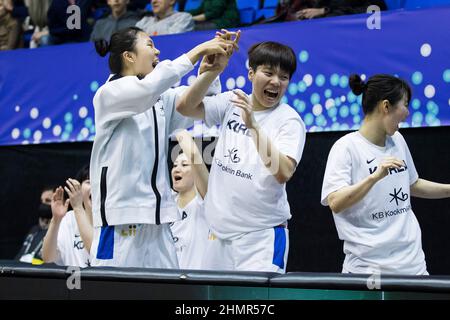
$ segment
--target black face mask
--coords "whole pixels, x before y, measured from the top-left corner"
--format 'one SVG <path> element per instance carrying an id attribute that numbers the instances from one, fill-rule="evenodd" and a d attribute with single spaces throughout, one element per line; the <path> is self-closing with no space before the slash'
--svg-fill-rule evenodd
<path id="1" fill-rule="evenodd" d="M 40 204 L 38 211 L 38 217 L 47 219 L 51 219 L 52 218 L 52 214 L 51 207 L 50 205 L 42 204 Z"/>

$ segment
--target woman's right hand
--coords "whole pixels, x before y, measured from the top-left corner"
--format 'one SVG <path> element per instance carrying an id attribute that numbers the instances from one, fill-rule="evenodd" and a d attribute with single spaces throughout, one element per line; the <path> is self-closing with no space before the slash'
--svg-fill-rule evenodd
<path id="1" fill-rule="evenodd" d="M 376 181 L 379 181 L 385 177 L 389 174 L 389 170 L 393 168 L 398 169 L 404 167 L 404 162 L 398 159 L 399 158 L 390 157 L 386 157 L 388 158 L 384 158 L 378 166 L 376 170 L 373 174 L 373 178 L 374 177 Z"/>
<path id="2" fill-rule="evenodd" d="M 64 217 L 67 212 L 69 203 L 69 199 L 68 198 L 65 202 L 64 199 L 64 193 L 63 189 L 60 185 L 56 190 L 52 197 L 51 206 L 52 213 L 53 219 L 60 220 Z"/>

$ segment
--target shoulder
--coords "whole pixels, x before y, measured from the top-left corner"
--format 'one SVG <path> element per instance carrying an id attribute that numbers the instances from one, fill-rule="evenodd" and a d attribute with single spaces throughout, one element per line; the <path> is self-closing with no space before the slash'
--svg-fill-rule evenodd
<path id="1" fill-rule="evenodd" d="M 149 23 L 152 23 L 154 21 L 154 17 L 152 16 L 145 16 L 141 18 L 136 24 L 137 27 L 139 27 L 143 25 L 145 25 Z"/>
<path id="2" fill-rule="evenodd" d="M 352 146 L 353 146 L 356 141 L 357 143 L 358 137 L 357 132 L 352 132 L 347 134 L 340 138 L 333 144 L 332 149 L 339 149 L 340 151 L 344 151 L 344 150 L 348 151 L 352 150 Z"/>
<path id="3" fill-rule="evenodd" d="M 171 18 L 176 20 L 181 19 L 192 19 L 192 15 L 190 13 L 184 12 L 175 12 L 171 17 Z"/>

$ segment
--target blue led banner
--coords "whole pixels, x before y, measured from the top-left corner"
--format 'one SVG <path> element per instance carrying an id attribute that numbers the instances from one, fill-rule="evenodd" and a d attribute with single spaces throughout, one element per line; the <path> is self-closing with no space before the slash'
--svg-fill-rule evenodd
<path id="1" fill-rule="evenodd" d="M 353 95 L 348 86 L 348 76 L 352 73 L 358 73 L 366 77 L 379 73 L 394 74 L 406 79 L 413 87 L 413 98 L 410 105 L 410 114 L 404 126 L 431 126 L 450 125 L 450 21 L 450 6 L 437 9 L 381 12 L 381 29 L 367 29 L 368 14 L 256 26 L 243 30 L 239 51 L 232 58 L 221 78 L 224 90 L 240 88 L 250 93 L 251 85 L 247 78 L 247 68 L 246 51 L 253 43 L 268 40 L 278 41 L 290 45 L 296 52 L 298 59 L 298 68 L 283 99 L 299 112 L 310 132 L 318 131 L 358 129 L 363 117 L 360 98 Z M 95 92 L 108 76 L 107 58 L 100 58 L 91 43 L 56 46 L 38 49 L 0 52 L 0 145 L 92 140 L 95 133 L 92 99 Z M 212 37 L 213 31 L 154 37 L 154 41 L 161 54 L 160 59 L 173 59 L 195 45 Z M 182 79 L 181 84 L 188 84 L 195 79 L 196 70 Z"/>

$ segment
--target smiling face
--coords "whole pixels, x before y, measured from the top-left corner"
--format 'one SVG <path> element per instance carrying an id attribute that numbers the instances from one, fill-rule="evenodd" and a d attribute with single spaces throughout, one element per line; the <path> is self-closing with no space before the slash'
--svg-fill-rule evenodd
<path id="1" fill-rule="evenodd" d="M 281 68 L 267 65 L 257 66 L 256 72 L 251 67 L 248 76 L 250 81 L 252 82 L 252 94 L 254 107 L 254 111 L 263 110 L 266 108 L 270 108 L 278 104 L 285 93 L 290 80 L 289 73 L 280 69 Z"/>
<path id="2" fill-rule="evenodd" d="M 384 128 L 387 134 L 391 136 L 399 129 L 399 124 L 405 120 L 409 115 L 407 96 L 403 96 L 403 98 L 394 105 L 387 103 L 388 107 L 384 107 L 384 113 L 383 122 Z M 381 103 L 385 103 L 384 101 Z"/>
<path id="3" fill-rule="evenodd" d="M 180 154 L 176 159 L 173 166 L 171 173 L 172 181 L 174 190 L 180 193 L 188 191 L 194 188 L 194 179 L 190 164 L 185 154 Z"/>
<path id="4" fill-rule="evenodd" d="M 132 74 L 144 76 L 150 73 L 155 67 L 159 61 L 159 56 L 160 52 L 155 46 L 152 39 L 144 32 L 139 32 L 136 37 L 134 49 L 133 51 L 127 51 L 123 53 L 125 64 L 128 68 Z"/>

